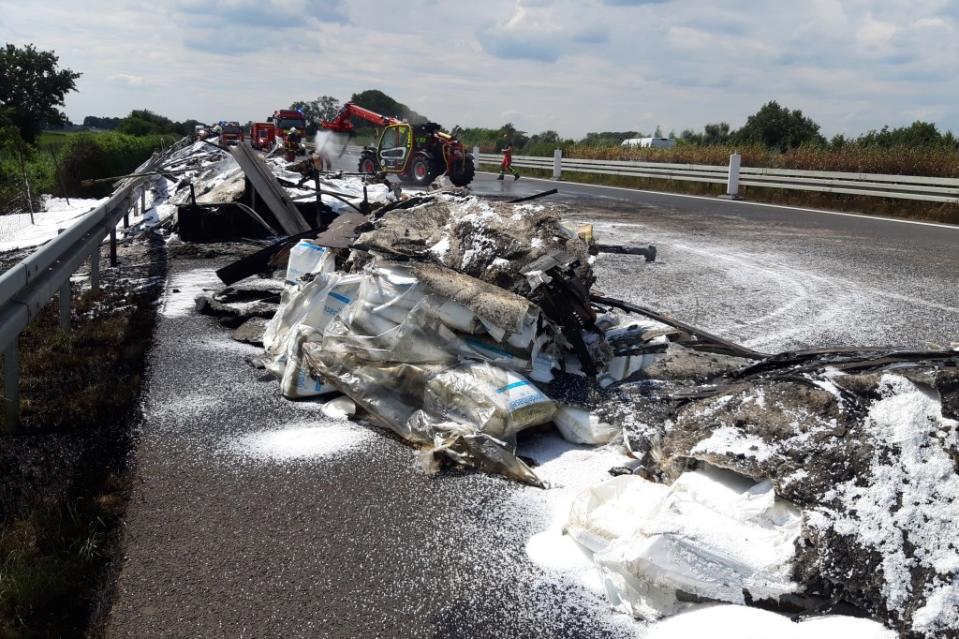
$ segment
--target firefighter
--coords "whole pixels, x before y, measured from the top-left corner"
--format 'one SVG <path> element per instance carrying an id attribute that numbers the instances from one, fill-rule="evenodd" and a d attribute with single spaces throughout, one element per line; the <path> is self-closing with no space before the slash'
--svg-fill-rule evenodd
<path id="1" fill-rule="evenodd" d="M 505 172 L 507 171 L 511 172 L 514 177 L 514 181 L 520 179 L 520 174 L 516 169 L 512 167 L 512 142 L 508 137 L 506 140 L 506 145 L 502 152 L 503 152 L 503 159 L 501 163 L 500 172 L 496 180 L 503 180 Z"/>
<path id="2" fill-rule="evenodd" d="M 300 136 L 298 130 L 294 127 L 289 130 L 289 131 L 286 137 L 286 157 L 287 161 L 294 161 L 299 150 L 300 142 Z"/>

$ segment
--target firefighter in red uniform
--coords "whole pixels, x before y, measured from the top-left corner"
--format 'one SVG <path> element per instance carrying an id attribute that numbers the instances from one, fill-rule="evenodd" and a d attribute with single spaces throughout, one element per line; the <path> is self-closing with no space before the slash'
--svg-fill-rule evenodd
<path id="1" fill-rule="evenodd" d="M 286 138 L 286 157 L 287 161 L 294 161 L 299 151 L 300 143 L 300 136 L 296 128 L 294 127 L 288 131 Z"/>
<path id="2" fill-rule="evenodd" d="M 511 140 L 507 138 L 505 147 L 503 150 L 503 159 L 501 163 L 500 172 L 496 180 L 503 180 L 505 172 L 507 171 L 511 172 L 514 177 L 514 181 L 519 179 L 520 175 L 518 171 L 512 167 L 512 145 Z"/>

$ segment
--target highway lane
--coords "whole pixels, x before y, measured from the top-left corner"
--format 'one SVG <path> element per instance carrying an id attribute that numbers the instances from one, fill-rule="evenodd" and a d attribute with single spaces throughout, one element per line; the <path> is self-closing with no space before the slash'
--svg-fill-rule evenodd
<path id="1" fill-rule="evenodd" d="M 496 181 L 493 174 L 482 173 L 473 184 L 474 192 L 498 197 L 519 197 L 555 187 L 561 192 L 548 200 L 562 205 L 569 220 L 592 224 L 601 241 L 656 245 L 660 253 L 656 263 L 648 265 L 627 256 L 601 256 L 596 265 L 597 287 L 610 295 L 646 304 L 754 347 L 771 351 L 832 344 L 849 345 L 877 344 L 916 348 L 949 347 L 959 336 L 959 226 L 931 224 L 721 200 L 543 180 Z"/>
<path id="2" fill-rule="evenodd" d="M 279 395 L 277 381 L 243 361 L 261 351 L 236 342 L 211 318 L 192 313 L 193 296 L 218 285 L 209 260 L 174 261 L 149 363 L 132 495 L 124 528 L 123 562 L 106 634 L 110 638 L 197 637 L 368 638 L 502 639 L 536 637 L 631 637 L 636 627 L 627 617 L 611 614 L 602 595 L 553 578 L 526 558 L 526 540 L 545 527 L 544 491 L 480 473 L 448 473 L 431 478 L 420 464 L 415 451 L 379 428 L 330 420 L 322 415 L 322 402 L 289 402 Z"/>
<path id="3" fill-rule="evenodd" d="M 288 402 L 279 397 L 276 383 L 242 361 L 257 350 L 234 343 L 213 320 L 190 313 L 193 293 L 216 284 L 209 261 L 174 261 L 165 304 L 150 359 L 135 484 L 125 528 L 124 561 L 107 635 L 111 637 L 205 636 L 210 637 L 630 637 L 640 629 L 625 617 L 608 612 L 602 596 L 530 562 L 523 546 L 550 521 L 544 492 L 476 473 L 426 476 L 412 450 L 381 431 L 348 432 L 324 418 L 317 404 Z M 805 345 L 883 342 L 923 347 L 959 338 L 956 250 L 959 232 L 941 228 L 607 189 L 562 183 L 556 202 L 572 222 L 590 222 L 605 241 L 658 245 L 660 258 L 648 265 L 635 256 L 603 255 L 596 259 L 597 290 L 664 310 L 720 334 L 769 350 Z M 533 193 L 553 184 L 526 180 L 502 185 L 481 174 L 474 190 L 499 196 Z M 321 433 L 325 444 L 313 455 L 303 431 Z M 260 441 L 259 452 L 239 442 Z"/>

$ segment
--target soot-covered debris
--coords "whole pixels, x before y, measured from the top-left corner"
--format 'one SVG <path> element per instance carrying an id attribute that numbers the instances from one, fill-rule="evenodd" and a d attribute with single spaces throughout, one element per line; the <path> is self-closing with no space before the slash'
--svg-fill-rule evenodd
<path id="1" fill-rule="evenodd" d="M 958 354 L 825 350 L 765 356 L 654 313 L 638 321 L 590 299 L 592 235 L 564 224 L 559 208 L 538 204 L 492 203 L 459 191 L 401 197 L 387 189 L 366 220 L 351 220 L 349 238 L 326 243 L 311 236 L 273 255 L 272 267 L 286 263 L 283 287 L 253 281 L 198 299 L 199 308 L 238 328 L 234 338 L 264 345 L 259 363 L 279 379 L 281 394 L 290 399 L 344 395 L 357 407 L 354 419 L 373 421 L 422 449 L 433 472 L 448 464 L 475 467 L 540 487 L 548 484 L 516 451 L 516 434 L 551 422 L 571 443 L 613 446 L 634 459 L 615 468 L 617 476 L 580 494 L 562 526 L 595 562 L 614 606 L 648 620 L 675 613 L 690 601 L 725 601 L 807 612 L 856 609 L 896 629 L 904 637 L 958 637 L 959 547 L 952 527 L 959 518 Z M 222 170 L 209 179 L 203 193 L 229 193 L 219 182 L 237 178 Z"/>

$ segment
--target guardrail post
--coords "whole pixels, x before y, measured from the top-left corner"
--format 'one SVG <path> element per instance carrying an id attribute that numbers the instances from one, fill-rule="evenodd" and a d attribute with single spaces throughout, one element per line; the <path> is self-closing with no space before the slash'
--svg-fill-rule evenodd
<path id="1" fill-rule="evenodd" d="M 19 389 L 19 364 L 17 340 L 13 339 L 3 352 L 3 401 L 4 427 L 5 432 L 10 434 L 15 433 L 19 430 L 19 408 L 20 404 Z"/>
<path id="2" fill-rule="evenodd" d="M 71 324 L 71 289 L 69 277 L 60 288 L 59 295 L 59 325 L 61 330 L 65 331 L 69 331 Z"/>
<path id="3" fill-rule="evenodd" d="M 70 279 L 69 275 L 60 287 L 58 296 L 59 316 L 59 325 L 62 331 L 69 331 L 71 322 L 71 292 Z M 58 234 L 64 233 L 64 229 L 59 229 Z"/>
<path id="4" fill-rule="evenodd" d="M 478 145 L 473 147 L 472 151 L 474 162 L 474 167 L 478 172 L 480 161 L 480 148 Z"/>
<path id="5" fill-rule="evenodd" d="M 110 263 L 111 267 L 117 267 L 117 247 L 116 228 L 111 226 L 110 233 Z"/>
<path id="6" fill-rule="evenodd" d="M 89 259 L 90 261 L 90 283 L 92 291 L 98 291 L 100 287 L 100 248 L 99 244 L 91 254 Z"/>
<path id="7" fill-rule="evenodd" d="M 739 177 L 741 164 L 741 155 L 735 152 L 730 155 L 729 164 L 729 169 L 726 195 L 730 198 L 738 198 Z"/>
<path id="8" fill-rule="evenodd" d="M 562 149 L 555 149 L 553 157 L 553 174 L 552 176 L 554 180 L 562 180 Z"/>

